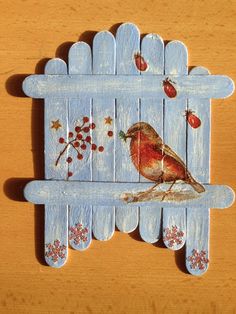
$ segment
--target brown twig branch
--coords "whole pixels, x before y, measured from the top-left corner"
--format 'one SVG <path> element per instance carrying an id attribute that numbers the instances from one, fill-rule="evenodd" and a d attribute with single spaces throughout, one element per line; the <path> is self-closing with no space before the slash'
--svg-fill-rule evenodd
<path id="1" fill-rule="evenodd" d="M 62 151 L 61 151 L 55 163 L 55 166 L 57 166 L 59 162 L 60 159 L 65 152 L 66 150 L 69 145 L 69 144 L 68 142 Z"/>
<path id="2" fill-rule="evenodd" d="M 76 141 L 76 138 L 72 140 L 66 144 L 64 148 L 60 153 L 55 163 L 55 166 L 57 166 L 59 162 L 60 159 L 63 155 L 67 149 L 69 145 L 72 145 L 76 150 L 78 150 L 74 147 L 73 142 Z"/>
<path id="3" fill-rule="evenodd" d="M 192 190 L 178 190 L 165 191 L 157 190 L 153 189 L 155 190 L 148 190 L 134 193 L 130 192 L 123 193 L 120 198 L 127 203 L 141 202 L 150 201 L 171 201 L 180 202 L 185 200 L 192 199 L 199 197 L 199 195 Z"/>

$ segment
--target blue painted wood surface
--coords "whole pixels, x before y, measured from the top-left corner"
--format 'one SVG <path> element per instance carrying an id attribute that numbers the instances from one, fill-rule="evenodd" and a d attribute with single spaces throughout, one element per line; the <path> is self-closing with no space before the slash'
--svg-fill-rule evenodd
<path id="1" fill-rule="evenodd" d="M 172 148 L 186 164 L 186 122 L 183 116 L 187 107 L 187 100 L 183 99 L 179 100 L 177 99 L 173 101 L 165 100 L 164 113 L 164 142 Z M 175 208 L 169 207 L 171 208 L 164 208 L 163 213 L 163 241 L 168 248 L 174 250 L 178 250 L 185 244 L 186 236 L 186 210 L 184 207 L 176 211 Z M 187 75 L 188 55 L 187 49 L 182 42 L 176 41 L 172 41 L 167 44 L 165 48 L 165 74 L 167 75 L 172 74 Z"/>
<path id="2" fill-rule="evenodd" d="M 222 75 L 209 75 L 208 71 L 200 67 L 194 69 L 187 75 L 187 49 L 180 41 L 173 41 L 167 44 L 165 48 L 162 40 L 158 35 L 148 34 L 140 41 L 139 29 L 131 23 L 124 23 L 117 29 L 116 40 L 112 34 L 106 31 L 96 34 L 93 43 L 93 53 L 87 43 L 79 42 L 70 47 L 68 62 L 68 74 L 65 62 L 57 58 L 49 61 L 46 66 L 44 75 L 32 75 L 26 78 L 23 84 L 23 89 L 27 95 L 36 98 L 45 98 L 45 178 L 50 181 L 37 181 L 29 183 L 25 190 L 25 198 L 36 204 L 45 204 L 45 259 L 50 266 L 59 267 L 65 263 L 68 252 L 68 232 L 70 244 L 74 249 L 85 250 L 92 241 L 92 231 L 97 240 L 109 240 L 114 233 L 115 223 L 122 232 L 131 232 L 139 225 L 140 234 L 143 240 L 150 243 L 158 241 L 161 231 L 161 216 L 163 207 L 163 240 L 168 248 L 179 249 L 184 245 L 187 233 L 186 250 L 186 267 L 191 274 L 198 275 L 206 272 L 209 262 L 209 208 L 224 208 L 230 206 L 234 200 L 234 192 L 227 186 L 209 186 L 210 114 L 210 98 L 224 98 L 231 95 L 234 90 L 234 83 L 229 77 Z M 188 169 L 197 180 L 203 183 L 206 191 L 200 194 L 194 192 L 190 185 L 176 183 L 172 191 L 162 200 L 163 192 L 169 188 L 170 184 L 161 184 L 153 195 L 153 199 L 136 200 L 137 193 L 149 189 L 153 184 L 139 174 L 131 161 L 129 142 L 122 141 L 119 137 L 119 131 L 125 132 L 137 121 L 144 121 L 152 125 L 165 142 L 186 162 Z M 185 109 L 192 109 L 202 122 L 201 127 L 194 129 L 186 120 Z M 165 89 L 166 79 L 175 87 L 176 97 L 171 98 Z M 79 126 L 84 130 L 76 132 Z M 82 134 L 82 138 L 76 138 Z"/>
<path id="3" fill-rule="evenodd" d="M 143 39 L 141 45 L 141 54 L 145 61 L 148 65 L 148 69 L 140 73 L 143 75 L 151 75 L 155 74 L 158 75 L 164 73 L 164 43 L 162 39 L 158 35 L 152 34 L 147 34 Z M 154 243 L 158 241 L 160 237 L 161 233 L 161 222 L 162 208 L 160 207 L 152 208 L 148 207 L 140 206 L 139 231 L 141 236 L 143 240 L 149 243 Z M 141 121 L 145 121 L 154 127 L 157 131 L 160 136 L 163 137 L 163 100 L 154 98 L 145 98 L 140 101 L 140 115 Z M 147 182 L 148 180 L 141 176 L 140 179 L 141 182 Z"/>
<path id="4" fill-rule="evenodd" d="M 97 97 L 104 97 L 117 98 L 121 97 L 142 98 L 150 97 L 163 99 L 168 97 L 163 90 L 163 81 L 167 78 L 176 83 L 177 94 L 176 98 L 180 99 L 193 98 L 224 98 L 230 96 L 234 90 L 234 86 L 233 82 L 229 77 L 217 75 L 190 76 L 168 75 L 143 76 L 127 75 L 118 71 L 120 64 L 117 63 L 117 74 L 123 74 L 115 76 L 107 75 L 101 76 L 73 75 L 67 76 L 33 75 L 26 78 L 23 84 L 23 89 L 25 94 L 33 98 L 47 98 L 51 97 L 70 98 L 76 98 L 84 96 Z M 124 68 L 123 61 L 119 55 L 123 56 L 119 51 L 119 30 L 118 28 L 117 41 L 117 61 L 121 62 L 122 72 Z M 135 38 L 131 37 L 131 41 L 125 42 L 122 40 L 123 44 L 130 45 Z M 139 51 L 139 47 L 134 46 L 132 53 Z M 132 63 L 131 70 L 134 69 L 132 58 L 130 63 Z M 130 51 L 128 60 L 133 56 Z M 121 50 L 125 55 L 126 48 Z M 128 31 L 127 35 L 131 34 Z"/>
<path id="5" fill-rule="evenodd" d="M 44 118 L 44 143 L 45 151 L 44 149 L 45 163 L 45 179 L 66 179 L 67 171 L 67 166 L 64 160 L 67 158 L 66 153 L 62 158 L 62 163 L 56 167 L 55 165 L 55 161 L 60 150 L 60 143 L 58 143 L 58 138 L 62 137 L 67 139 L 68 109 L 68 101 L 65 99 L 56 98 L 50 99 L 45 98 Z M 44 238 L 45 246 L 45 259 L 48 265 L 57 268 L 63 266 L 66 262 L 68 254 L 68 205 L 59 203 L 52 205 L 45 205 L 45 234 Z M 47 62 L 45 69 L 45 74 L 67 74 L 67 66 L 65 62 L 57 58 Z"/>
<path id="6" fill-rule="evenodd" d="M 115 176 L 114 169 L 114 137 L 110 137 L 103 133 L 111 132 L 115 133 L 115 99 L 100 97 L 93 98 L 93 106 L 92 119 L 96 126 L 96 128 L 92 134 L 92 141 L 97 144 L 98 149 L 94 152 L 92 160 L 92 180 L 97 181 L 114 181 Z M 110 32 L 105 31 L 97 34 L 93 41 L 93 74 L 115 74 L 116 56 L 116 43 L 114 37 Z M 93 206 L 93 236 L 99 240 L 109 240 L 115 232 L 115 206 Z M 99 152 L 99 146 L 105 149 L 101 152 Z M 102 115 L 101 112 L 101 107 L 102 109 Z"/>
<path id="7" fill-rule="evenodd" d="M 82 207 L 78 201 L 77 204 L 71 204 L 69 208 L 69 240 L 71 247 L 77 250 L 84 250 L 88 248 L 92 240 L 92 206 L 85 204 Z M 72 158 L 72 162 L 68 163 L 69 167 L 69 171 L 73 174 L 68 180 L 85 180 L 89 181 L 93 178 L 91 172 L 92 156 L 91 151 L 86 150 L 86 151 L 79 149 L 82 147 L 75 147 L 71 146 L 69 149 L 70 157 Z M 92 60 L 91 49 L 88 44 L 81 42 L 73 44 L 69 51 L 69 74 L 81 74 L 85 75 L 92 74 Z M 68 131 L 73 133 L 72 139 L 76 137 L 76 133 L 75 128 L 83 124 L 83 117 L 91 118 L 92 103 L 92 99 L 88 97 L 83 97 L 76 99 L 69 99 L 68 126 Z M 78 154 L 82 155 L 84 159 L 78 159 Z M 84 136 L 83 132 L 79 133 Z"/>
<path id="8" fill-rule="evenodd" d="M 124 205 L 128 208 L 132 208 L 136 206 L 146 206 L 146 205 L 154 207 L 158 206 L 165 207 L 173 207 L 178 208 L 190 206 L 196 208 L 208 207 L 215 208 L 225 208 L 231 206 L 234 199 L 234 192 L 230 187 L 223 185 L 204 185 L 206 192 L 198 194 L 187 184 L 176 184 L 173 188 L 173 194 L 168 196 L 162 201 L 163 192 L 171 185 L 169 184 L 164 184 L 160 185 L 160 191 L 154 199 L 136 202 L 131 196 L 127 201 L 126 194 L 128 193 L 132 194 L 141 191 L 146 190 L 153 186 L 153 183 L 143 182 L 132 183 L 106 182 L 56 181 L 48 180 L 50 181 L 43 180 L 45 181 L 32 181 L 26 185 L 25 192 L 26 199 L 36 204 L 54 204 L 59 201 L 62 204 L 77 204 L 79 199 L 80 204 L 105 205 Z"/>
<path id="9" fill-rule="evenodd" d="M 194 130 L 188 122 L 187 127 L 187 144 L 188 158 L 187 165 L 191 170 L 193 175 L 199 182 L 208 183 L 210 182 L 210 142 L 211 118 L 210 99 L 204 99 L 200 100 L 196 99 L 188 99 L 188 110 L 192 111 L 194 115 L 200 119 L 202 126 Z M 186 266 L 189 272 L 194 275 L 201 275 L 207 271 L 209 263 L 209 245 L 210 223 L 210 209 L 206 207 L 198 210 L 191 208 L 188 209 L 187 214 L 187 232 L 188 236 L 186 242 Z M 207 69 L 200 67 L 196 67 L 189 73 L 192 75 L 206 75 L 210 73 Z"/>
<path id="10" fill-rule="evenodd" d="M 129 149 L 128 145 L 119 139 L 118 132 L 121 130 L 127 131 L 129 127 L 140 119 L 140 111 L 139 100 L 131 92 L 129 96 L 122 94 L 117 95 L 116 106 L 116 127 L 115 150 L 115 180 L 124 182 L 129 181 L 139 182 L 139 174 L 135 169 L 131 161 Z M 118 28 L 116 36 L 117 50 L 117 76 L 132 74 L 134 76 L 139 76 L 139 72 L 135 65 L 134 58 L 135 54 L 140 51 L 140 34 L 138 28 L 132 24 L 127 23 L 122 25 Z M 138 218 L 139 212 L 138 207 L 129 210 L 125 207 L 118 207 L 116 210 L 116 225 L 119 230 L 127 233 L 133 231 L 138 225 Z"/>

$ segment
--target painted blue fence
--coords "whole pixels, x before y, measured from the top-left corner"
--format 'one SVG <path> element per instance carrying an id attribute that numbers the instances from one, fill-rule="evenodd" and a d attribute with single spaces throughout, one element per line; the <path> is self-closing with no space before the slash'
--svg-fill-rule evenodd
<path id="1" fill-rule="evenodd" d="M 156 243 L 162 235 L 164 243 L 169 249 L 177 250 L 186 245 L 186 267 L 192 275 L 201 275 L 207 270 L 209 263 L 209 208 L 223 208 L 231 205 L 234 199 L 234 192 L 227 186 L 209 186 L 210 174 L 210 98 L 225 98 L 234 92 L 234 85 L 231 79 L 225 76 L 211 75 L 205 68 L 199 67 L 194 68 L 188 73 L 188 50 L 181 41 L 171 41 L 165 47 L 162 39 L 157 34 L 148 34 L 141 41 L 138 27 L 127 22 L 118 28 L 116 38 L 108 31 L 100 32 L 94 38 L 92 51 L 85 42 L 77 42 L 70 48 L 68 66 L 63 60 L 56 58 L 49 61 L 46 66 L 44 75 L 32 75 L 26 78 L 23 84 L 24 92 L 32 98 L 45 98 L 45 181 L 33 181 L 26 186 L 25 195 L 28 200 L 36 204 L 45 204 L 45 260 L 51 267 L 60 267 L 65 264 L 68 253 L 68 242 L 74 249 L 81 250 L 88 248 L 92 240 L 92 234 L 99 240 L 107 240 L 112 237 L 116 225 L 119 230 L 128 233 L 139 227 L 140 234 L 143 240 L 149 243 Z M 163 153 L 171 147 L 171 156 L 176 160 L 182 160 L 175 171 L 179 171 L 183 162 L 190 173 L 206 190 L 202 193 L 197 193 L 193 188 L 194 184 L 176 182 L 172 187 L 166 183 L 153 188 L 154 183 L 147 179 L 140 168 L 135 169 L 134 158 L 138 158 L 139 165 L 145 165 L 145 171 L 159 171 L 164 175 L 166 159 L 162 157 L 161 169 L 151 168 L 148 158 L 159 151 L 141 150 L 142 143 L 138 142 L 138 156 L 135 156 L 126 133 L 130 127 L 139 122 L 145 122 L 145 126 L 151 125 L 167 145 L 159 143 Z"/>

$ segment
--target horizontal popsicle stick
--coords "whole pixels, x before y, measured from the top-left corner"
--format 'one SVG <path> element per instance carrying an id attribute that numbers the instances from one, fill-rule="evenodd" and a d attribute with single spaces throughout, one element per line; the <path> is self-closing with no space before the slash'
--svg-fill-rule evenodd
<path id="1" fill-rule="evenodd" d="M 182 184 L 177 184 L 173 187 L 172 192 L 167 195 L 162 202 L 163 193 L 168 189 L 169 185 L 165 184 L 160 185 L 158 189 L 154 193 L 151 198 L 140 201 L 135 201 L 138 192 L 144 191 L 153 186 L 153 183 L 146 183 L 142 182 L 136 183 L 106 182 L 58 181 L 32 181 L 26 185 L 24 192 L 25 198 L 29 201 L 35 204 L 73 204 L 96 205 L 131 206 L 129 207 L 147 205 L 154 207 L 158 205 L 162 207 L 170 207 L 181 208 L 185 207 L 198 208 L 225 208 L 230 206 L 234 200 L 234 192 L 230 187 L 223 185 L 204 185 L 206 191 L 199 194 L 193 191 L 190 185 Z"/>
<path id="2" fill-rule="evenodd" d="M 234 90 L 234 83 L 229 77 L 220 75 L 172 75 L 168 76 L 164 75 L 103 75 L 31 75 L 24 80 L 23 87 L 25 94 L 33 98 L 59 98 L 92 97 L 104 96 L 112 98 L 122 97 L 145 98 L 151 97 L 171 99 L 194 98 L 224 98 L 231 95 Z M 177 93 L 176 98 L 169 98 L 164 91 L 163 82 L 168 78 Z"/>

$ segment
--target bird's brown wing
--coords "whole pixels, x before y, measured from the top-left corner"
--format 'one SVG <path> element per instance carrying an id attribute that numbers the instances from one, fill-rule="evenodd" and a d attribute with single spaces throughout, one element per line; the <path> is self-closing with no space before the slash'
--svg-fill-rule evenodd
<path id="1" fill-rule="evenodd" d="M 173 158 L 177 161 L 185 168 L 186 168 L 186 166 L 182 159 L 167 145 L 163 143 L 162 146 L 162 148 L 164 155 L 167 155 Z"/>

